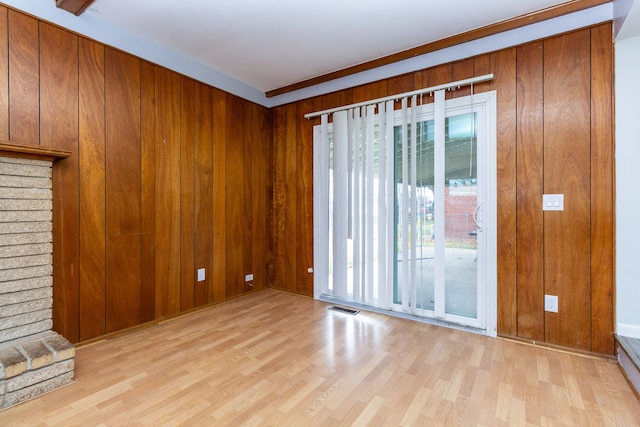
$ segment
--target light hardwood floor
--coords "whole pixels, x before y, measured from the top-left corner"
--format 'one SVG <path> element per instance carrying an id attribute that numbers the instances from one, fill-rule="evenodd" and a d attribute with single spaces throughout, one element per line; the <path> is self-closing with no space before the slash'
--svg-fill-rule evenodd
<path id="1" fill-rule="evenodd" d="M 444 425 L 475 426 L 640 426 L 640 405 L 614 361 L 547 349 L 367 312 L 352 316 L 327 310 L 329 304 L 294 295 L 266 290 L 117 338 L 77 349 L 75 383 L 0 413 L 0 425 L 112 426 L 131 425 L 271 425 L 275 426 L 382 425 L 431 426 Z"/>

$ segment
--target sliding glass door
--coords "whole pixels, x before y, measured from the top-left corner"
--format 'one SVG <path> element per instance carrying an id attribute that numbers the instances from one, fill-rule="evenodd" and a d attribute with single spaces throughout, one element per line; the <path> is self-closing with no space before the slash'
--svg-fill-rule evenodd
<path id="1" fill-rule="evenodd" d="M 379 118 L 354 131 L 376 133 L 370 143 L 347 143 L 345 147 L 335 147 L 331 123 L 326 123 L 324 143 L 320 126 L 315 130 L 316 182 L 316 297 L 340 299 L 349 302 L 432 318 L 480 329 L 491 335 L 495 335 L 495 92 L 444 101 L 444 92 L 436 92 L 434 104 L 406 106 L 401 112 L 392 108 L 383 113 L 394 117 L 386 125 Z M 339 160 L 337 175 L 345 177 L 341 184 L 336 184 L 336 157 L 345 155 L 350 160 L 344 163 Z M 372 225 L 367 239 L 362 238 L 362 222 Z M 335 233 L 335 227 L 344 228 L 344 240 Z M 384 240 L 384 229 L 389 229 L 389 240 Z M 368 257 L 369 263 L 363 263 L 361 257 Z M 368 190 L 373 189 L 368 196 L 362 195 Z"/>

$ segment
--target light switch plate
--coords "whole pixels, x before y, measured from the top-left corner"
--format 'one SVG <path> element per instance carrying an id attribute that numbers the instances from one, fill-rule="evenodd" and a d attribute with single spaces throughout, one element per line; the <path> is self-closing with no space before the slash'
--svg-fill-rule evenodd
<path id="1" fill-rule="evenodd" d="M 564 211 L 564 194 L 543 194 L 543 211 Z"/>
<path id="2" fill-rule="evenodd" d="M 198 282 L 204 281 L 205 279 L 205 268 L 199 268 L 197 272 L 198 278 Z"/>

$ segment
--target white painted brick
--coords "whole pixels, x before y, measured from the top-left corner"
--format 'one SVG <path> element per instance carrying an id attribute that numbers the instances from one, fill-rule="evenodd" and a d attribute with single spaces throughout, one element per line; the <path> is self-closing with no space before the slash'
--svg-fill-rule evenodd
<path id="1" fill-rule="evenodd" d="M 7 380 L 6 392 L 10 393 L 41 383 L 45 381 L 74 371 L 74 360 L 65 360 L 45 367 L 27 372 L 19 376 Z"/>
<path id="2" fill-rule="evenodd" d="M 51 263 L 41 265 L 37 266 L 33 266 L 21 268 L 7 269 L 0 269 L 0 282 L 5 282 L 24 279 L 46 276 L 53 274 L 53 268 Z"/>
<path id="3" fill-rule="evenodd" d="M 7 305 L 0 307 L 0 317 L 9 317 L 40 310 L 51 309 L 53 298 L 45 298 L 43 299 L 23 302 L 17 304 Z"/>
<path id="4" fill-rule="evenodd" d="M 0 343 L 12 340 L 30 335 L 39 333 L 47 331 L 52 328 L 52 320 L 44 320 L 39 322 L 14 328 L 4 330 L 0 336 Z"/>
<path id="5" fill-rule="evenodd" d="M 48 265 L 52 264 L 52 254 L 45 254 L 43 255 L 25 256 L 17 258 L 0 258 L 0 270 L 20 268 L 37 266 Z"/>
<path id="6" fill-rule="evenodd" d="M 9 317 L 0 318 L 0 334 L 2 334 L 2 331 L 38 322 L 52 318 L 52 309 L 45 309 L 43 310 L 35 311 Z"/>
<path id="7" fill-rule="evenodd" d="M 43 394 L 70 383 L 74 381 L 74 372 L 69 372 L 61 375 L 26 388 L 21 389 L 14 392 L 8 393 L 5 395 L 4 406 L 5 408 Z"/>
<path id="8" fill-rule="evenodd" d="M 26 188 L 22 188 L 0 187 L 0 199 L 23 199 L 46 200 L 52 200 L 52 189 Z"/>
<path id="9" fill-rule="evenodd" d="M 48 211 L 52 210 L 52 200 L 28 199 L 0 199 L 0 210 L 5 211 Z"/>
<path id="10" fill-rule="evenodd" d="M 0 223 L 0 235 L 6 234 L 23 233 L 31 233 L 52 232 L 52 225 L 50 221 L 43 221 L 41 222 L 16 222 Z"/>
<path id="11" fill-rule="evenodd" d="M 0 258 L 21 257 L 46 254 L 51 254 L 53 249 L 52 243 L 39 243 L 37 244 L 16 245 L 8 246 L 0 246 Z"/>
<path id="12" fill-rule="evenodd" d="M 48 160 L 30 159 L 26 158 L 14 157 L 0 157 L 0 162 L 12 164 L 38 165 L 52 167 L 52 162 Z"/>
<path id="13" fill-rule="evenodd" d="M 4 246 L 17 245 L 31 244 L 42 243 L 50 243 L 54 240 L 51 232 L 33 232 L 31 233 L 5 234 L 0 234 L 0 247 Z"/>
<path id="14" fill-rule="evenodd" d="M 28 164 L 14 163 L 0 162 L 0 174 L 5 175 L 17 176 L 22 177 L 44 177 L 51 178 L 52 174 L 52 168 L 48 166 L 44 165 L 32 165 Z"/>
<path id="15" fill-rule="evenodd" d="M 20 291 L 34 289 L 42 288 L 52 286 L 53 282 L 53 278 L 49 274 L 49 276 L 38 277 L 12 281 L 6 282 L 0 282 L 0 294 Z"/>
<path id="16" fill-rule="evenodd" d="M 17 292 L 7 293 L 0 294 L 0 306 L 3 306 L 42 299 L 51 298 L 53 291 L 51 287 L 47 287 L 45 288 L 41 288 L 22 291 Z"/>
<path id="17" fill-rule="evenodd" d="M 52 182 L 51 178 L 17 177 L 4 175 L 0 175 L 0 187 L 6 187 L 29 188 L 41 188 L 48 189 L 52 188 Z"/>
<path id="18" fill-rule="evenodd" d="M 52 221 L 52 211 L 32 211 L 26 212 L 22 211 L 18 212 L 10 211 L 0 211 L 0 222 L 33 222 Z"/>

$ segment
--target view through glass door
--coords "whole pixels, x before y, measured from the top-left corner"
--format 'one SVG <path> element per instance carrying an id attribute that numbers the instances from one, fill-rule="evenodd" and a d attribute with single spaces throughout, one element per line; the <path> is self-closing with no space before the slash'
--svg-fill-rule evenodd
<path id="1" fill-rule="evenodd" d="M 393 193 L 392 197 L 394 239 L 393 250 L 387 251 L 394 278 L 388 282 L 392 289 L 382 290 L 376 276 L 372 281 L 374 298 L 364 304 L 419 316 L 437 319 L 483 330 L 490 335 L 495 335 L 495 234 L 495 92 L 445 101 L 443 92 L 436 95 L 436 103 L 415 107 L 415 126 L 408 126 L 409 137 L 402 141 L 403 124 L 395 123 L 393 131 Z M 353 280 L 353 245 L 348 241 L 346 284 L 343 290 L 334 280 L 340 273 L 334 274 L 332 261 L 327 262 L 327 274 L 323 275 L 316 266 L 316 297 L 337 298 L 362 303 L 354 295 Z M 329 206 L 333 208 L 333 150 L 331 136 L 328 141 L 328 153 L 322 154 L 321 143 L 316 145 L 316 156 L 328 156 Z M 380 263 L 388 263 L 376 251 L 374 272 Z M 333 217 L 329 215 L 326 233 L 332 237 Z M 329 260 L 333 259 L 332 250 L 333 242 L 330 236 L 327 245 Z M 388 294 L 392 295 L 390 307 L 378 297 Z M 325 211 L 321 209 L 315 216 L 322 215 Z M 318 172 L 315 179 L 323 179 Z M 414 128 L 416 136 L 409 135 Z"/>

